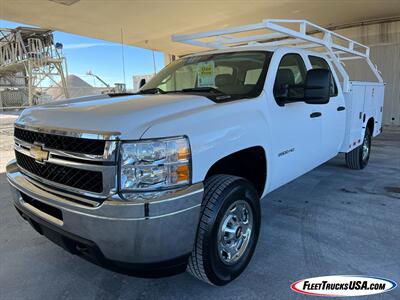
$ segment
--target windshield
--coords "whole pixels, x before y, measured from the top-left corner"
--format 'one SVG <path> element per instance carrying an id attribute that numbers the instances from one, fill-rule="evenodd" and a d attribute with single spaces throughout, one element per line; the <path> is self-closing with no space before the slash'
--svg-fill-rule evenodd
<path id="1" fill-rule="evenodd" d="M 203 94 L 215 101 L 230 100 L 241 98 L 256 97 L 261 93 L 268 66 L 272 53 L 263 51 L 244 51 L 239 52 L 211 54 L 199 55 L 180 59 L 171 63 L 161 71 L 146 84 L 141 89 L 140 93 L 171 93 L 175 92 L 184 93 Z"/>

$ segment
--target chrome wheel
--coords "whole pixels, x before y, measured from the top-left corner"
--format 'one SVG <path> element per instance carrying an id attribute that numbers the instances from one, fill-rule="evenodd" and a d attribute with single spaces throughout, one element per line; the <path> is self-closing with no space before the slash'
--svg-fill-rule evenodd
<path id="1" fill-rule="evenodd" d="M 362 149 L 362 160 L 364 161 L 368 158 L 370 150 L 370 146 L 368 136 L 367 138 L 367 133 L 364 138 Z"/>
<path id="2" fill-rule="evenodd" d="M 232 204 L 226 212 L 222 220 L 218 233 L 218 250 L 219 256 L 222 262 L 228 265 L 234 264 L 236 262 L 242 257 L 248 246 L 251 236 L 253 224 L 253 214 L 250 206 L 246 201 L 238 200 Z"/>

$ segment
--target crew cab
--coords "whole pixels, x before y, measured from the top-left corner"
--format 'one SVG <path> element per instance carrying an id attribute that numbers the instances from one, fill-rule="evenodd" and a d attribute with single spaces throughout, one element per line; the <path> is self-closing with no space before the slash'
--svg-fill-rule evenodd
<path id="1" fill-rule="evenodd" d="M 241 274 L 248 264 L 256 247 L 261 219 L 260 201 L 270 192 L 326 162 L 341 152 L 345 153 L 347 167 L 361 170 L 368 164 L 371 148 L 371 138 L 381 133 L 384 86 L 381 76 L 369 58 L 369 48 L 306 21 L 286 20 L 265 20 L 257 24 L 189 35 L 173 36 L 173 40 L 214 49 L 185 56 L 169 64 L 134 95 L 105 95 L 67 100 L 25 109 L 15 123 L 15 159 L 7 167 L 7 177 L 11 186 L 15 208 L 36 230 L 67 250 L 108 268 L 145 276 L 187 270 L 197 278 L 213 285 L 225 285 Z M 377 78 L 377 82 L 351 81 L 341 61 L 354 58 L 365 60 Z M 269 30 L 267 34 L 246 35 L 250 30 Z M 323 39 L 307 32 L 312 29 L 321 30 Z M 218 37 L 213 43 L 208 39 Z"/>

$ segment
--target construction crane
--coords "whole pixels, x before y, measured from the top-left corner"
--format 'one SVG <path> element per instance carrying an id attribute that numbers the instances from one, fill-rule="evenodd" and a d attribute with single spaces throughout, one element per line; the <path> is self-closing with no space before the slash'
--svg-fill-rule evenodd
<path id="1" fill-rule="evenodd" d="M 122 83 L 115 83 L 115 85 L 116 86 L 112 87 L 106 82 L 97 75 L 95 74 L 90 70 L 89 69 L 86 73 L 86 75 L 93 76 L 108 88 L 103 91 L 102 90 L 102 94 L 112 94 L 125 93 L 126 91 L 126 85 Z"/>
<path id="2" fill-rule="evenodd" d="M 89 69 L 86 73 L 86 75 L 92 76 L 96 78 L 98 80 L 108 88 L 110 88 L 110 85 L 102 79 L 97 75 L 95 74 L 90 70 Z"/>

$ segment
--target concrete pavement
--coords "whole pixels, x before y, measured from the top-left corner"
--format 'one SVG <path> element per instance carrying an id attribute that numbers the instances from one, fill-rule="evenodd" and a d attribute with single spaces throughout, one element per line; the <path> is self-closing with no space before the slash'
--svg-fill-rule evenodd
<path id="1" fill-rule="evenodd" d="M 66 252 L 37 233 L 17 215 L 12 205 L 4 173 L 0 175 L 0 299 L 192 299 L 312 299 L 291 291 L 289 287 L 292 282 L 305 278 L 324 275 L 353 274 L 380 276 L 400 282 L 400 128 L 386 129 L 378 139 L 374 140 L 370 164 L 365 170 L 357 171 L 347 169 L 344 164 L 344 157 L 340 155 L 314 170 L 268 195 L 262 202 L 262 229 L 256 252 L 248 268 L 236 281 L 225 287 L 212 287 L 196 280 L 186 273 L 162 279 L 146 279 L 131 277 L 102 269 Z M 400 288 L 388 293 L 371 297 L 367 299 L 400 299 Z"/>
<path id="2" fill-rule="evenodd" d="M 0 173 L 5 172 L 5 167 L 8 161 L 14 158 L 13 145 L 14 141 L 13 139 L 14 127 L 14 123 L 18 116 L 19 116 L 19 112 L 0 112 Z"/>

